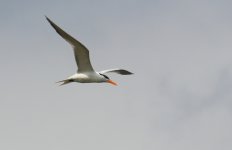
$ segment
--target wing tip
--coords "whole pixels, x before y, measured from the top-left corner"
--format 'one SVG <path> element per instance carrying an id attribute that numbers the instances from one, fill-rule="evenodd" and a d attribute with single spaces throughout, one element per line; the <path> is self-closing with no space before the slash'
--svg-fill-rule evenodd
<path id="1" fill-rule="evenodd" d="M 52 25 L 54 23 L 45 15 L 44 15 L 47 21 Z"/>
<path id="2" fill-rule="evenodd" d="M 59 27 L 51 20 L 45 15 L 46 20 L 48 21 L 50 25 L 54 28 L 56 32 L 62 36 L 62 33 L 60 32 L 65 32 Z"/>
<path id="3" fill-rule="evenodd" d="M 122 75 L 130 75 L 135 74 L 131 72 L 123 69 L 121 69 L 120 72 Z"/>

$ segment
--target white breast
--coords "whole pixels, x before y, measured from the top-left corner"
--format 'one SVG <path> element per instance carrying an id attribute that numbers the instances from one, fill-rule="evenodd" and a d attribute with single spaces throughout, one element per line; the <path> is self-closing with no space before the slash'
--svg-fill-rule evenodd
<path id="1" fill-rule="evenodd" d="M 75 81 L 76 82 L 86 83 L 95 82 L 102 82 L 106 81 L 103 79 L 105 78 L 100 75 L 94 72 L 90 72 L 92 73 L 84 73 L 86 74 L 82 73 L 77 73 L 69 77 L 68 79 L 71 79 Z"/>

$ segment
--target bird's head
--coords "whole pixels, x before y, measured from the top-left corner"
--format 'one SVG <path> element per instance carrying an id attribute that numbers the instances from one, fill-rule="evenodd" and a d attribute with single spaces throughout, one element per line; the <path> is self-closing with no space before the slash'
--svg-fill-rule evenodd
<path id="1" fill-rule="evenodd" d="M 109 77 L 105 75 L 100 73 L 100 74 L 103 78 L 105 82 L 109 83 L 116 86 L 118 84 L 116 82 L 112 81 Z"/>

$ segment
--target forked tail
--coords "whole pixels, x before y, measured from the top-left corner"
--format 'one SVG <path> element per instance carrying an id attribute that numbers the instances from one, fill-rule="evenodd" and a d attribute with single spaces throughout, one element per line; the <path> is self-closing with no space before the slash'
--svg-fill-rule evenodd
<path id="1" fill-rule="evenodd" d="M 68 79 L 64 80 L 62 80 L 55 83 L 62 83 L 58 86 L 61 86 L 72 82 L 72 80 Z"/>

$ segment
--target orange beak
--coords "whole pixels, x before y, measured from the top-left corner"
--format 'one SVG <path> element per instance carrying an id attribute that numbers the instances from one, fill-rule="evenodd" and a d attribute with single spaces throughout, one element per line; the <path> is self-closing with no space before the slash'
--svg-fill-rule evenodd
<path id="1" fill-rule="evenodd" d="M 117 82 L 116 84 L 115 82 L 111 80 L 107 80 L 107 82 L 116 86 L 117 86 Z"/>

